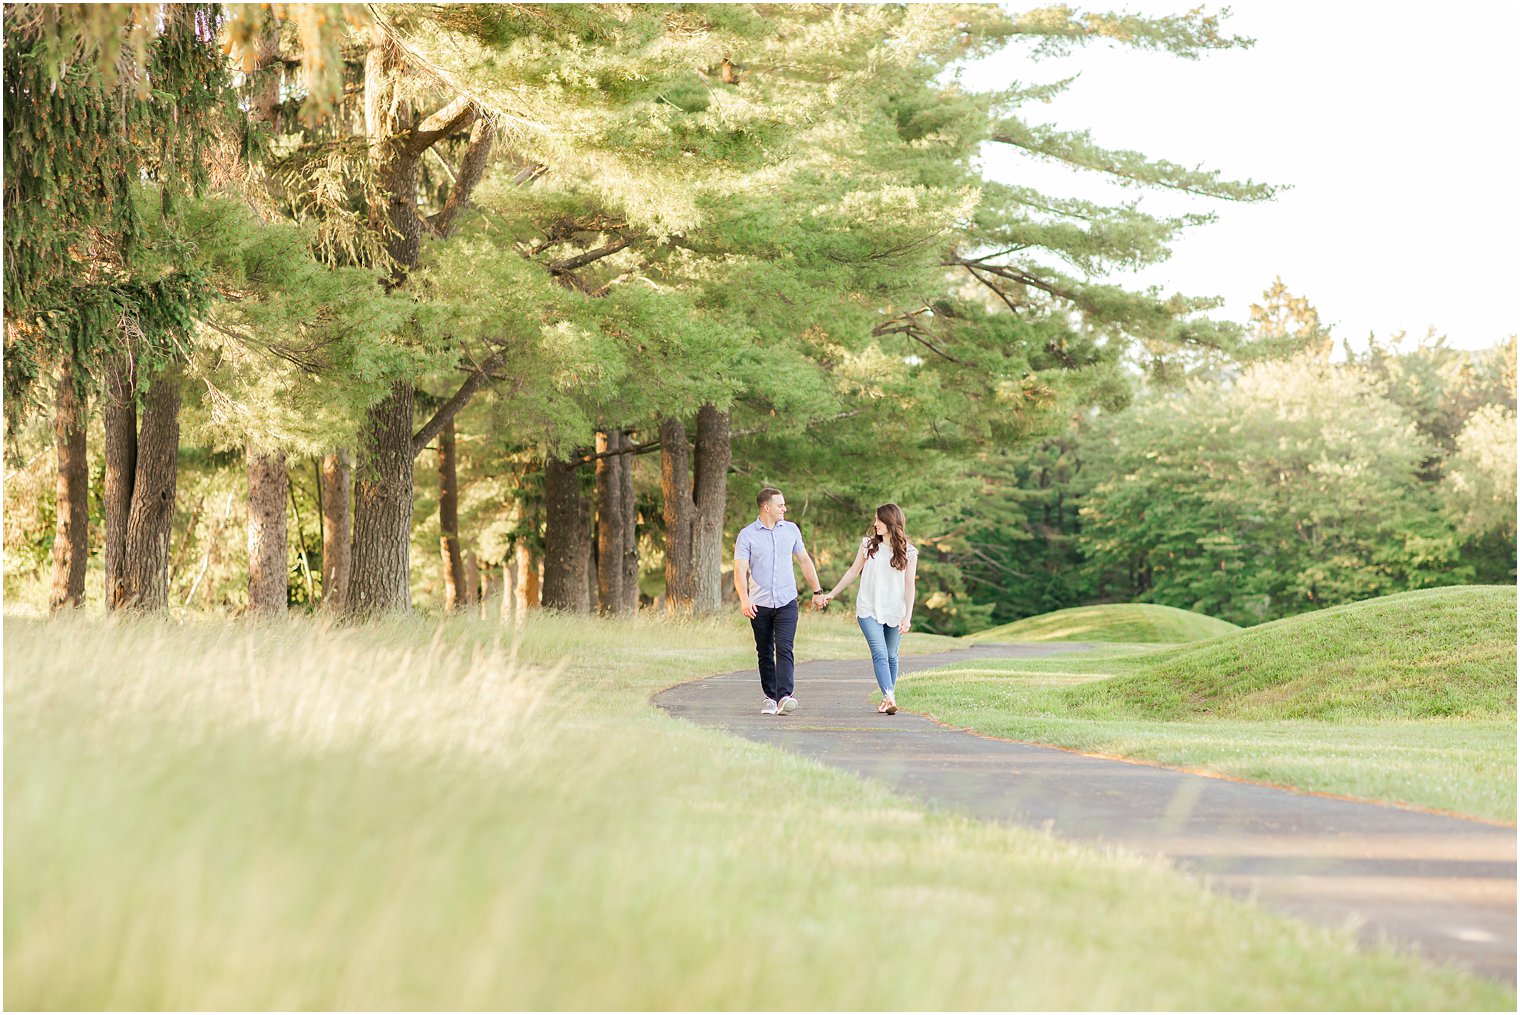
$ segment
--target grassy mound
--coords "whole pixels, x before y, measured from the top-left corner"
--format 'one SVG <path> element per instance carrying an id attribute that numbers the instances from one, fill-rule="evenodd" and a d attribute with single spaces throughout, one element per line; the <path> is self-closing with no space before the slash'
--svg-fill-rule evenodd
<path id="1" fill-rule="evenodd" d="M 953 725 L 994 735 L 1209 771 L 1303 789 L 1446 810 L 1501 821 L 1515 821 L 1516 593 L 1512 587 L 1473 586 L 1404 593 L 1266 624 L 1203 643 L 1171 646 L 1110 645 L 1034 659 L 981 659 L 910 676 L 899 687 L 898 702 Z"/>
<path id="2" fill-rule="evenodd" d="M 1212 642 L 1158 653 L 1131 674 L 1063 691 L 1067 704 L 1079 712 L 1126 713 L 1151 719 L 1213 718 L 1341 720 L 1444 717 L 1514 718 L 1516 709 L 1516 589 L 1498 586 L 1465 586 L 1413 591 L 1263 624 Z"/>
<path id="3" fill-rule="evenodd" d="M 1236 625 L 1200 614 L 1172 607 L 1148 604 L 1115 604 L 1072 608 L 1028 618 L 972 635 L 971 640 L 1022 642 L 1068 641 L 1143 643 L 1185 643 L 1206 640 L 1240 630 Z"/>

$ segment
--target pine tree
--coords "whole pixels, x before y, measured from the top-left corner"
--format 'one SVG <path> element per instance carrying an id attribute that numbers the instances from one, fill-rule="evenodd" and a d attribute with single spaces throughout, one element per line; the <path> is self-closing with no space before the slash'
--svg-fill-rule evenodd
<path id="1" fill-rule="evenodd" d="M 593 592 L 607 610 L 637 594 L 632 456 L 660 451 L 664 509 L 644 521 L 665 543 L 670 601 L 682 609 L 716 610 L 729 504 L 729 473 L 816 489 L 813 518 L 829 529 L 854 528 L 874 501 L 918 499 L 925 527 L 946 523 L 978 484 L 958 463 L 984 449 L 1025 442 L 1082 399 L 1111 396 L 1126 358 L 1163 368 L 1195 352 L 1230 347 L 1239 334 L 1199 316 L 1211 300 L 1125 291 L 1097 280 L 1107 269 L 1155 263 L 1180 231 L 1209 217 L 1152 218 L 1133 204 L 1106 207 L 987 183 L 976 168 L 981 145 L 1004 144 L 1133 183 L 1243 201 L 1268 197 L 1271 189 L 1100 148 L 1086 135 L 1028 126 L 1017 111 L 1059 85 L 975 95 L 954 82 L 955 62 L 1033 38 L 1037 54 L 1101 38 L 1189 55 L 1236 43 L 1201 13 L 1163 20 L 1080 15 L 1061 9 L 1026 16 L 983 5 L 816 7 L 647 5 L 376 7 L 367 21 L 327 12 L 343 34 L 312 31 L 314 7 L 236 8 L 225 32 L 252 116 L 226 114 L 257 165 L 236 180 L 261 222 L 214 203 L 184 203 L 179 228 L 198 222 L 206 253 L 155 262 L 179 268 L 203 296 L 173 320 L 206 323 L 176 362 L 198 382 L 187 419 L 197 439 L 247 450 L 251 488 L 285 477 L 277 457 L 358 445 L 350 608 L 363 611 L 407 608 L 416 455 L 444 435 L 476 394 L 494 388 L 509 399 L 490 456 L 534 455 L 545 464 L 550 603 L 580 610 Z M 106 412 L 123 419 L 137 404 L 122 372 Z M 323 511 L 347 505 L 336 455 Z M 441 518 L 450 576 L 465 551 Z M 337 546 L 323 556 L 324 586 L 342 580 Z M 132 472 L 130 447 L 107 447 L 117 475 Z M 304 235 L 267 222 L 278 215 L 299 221 Z"/>
<path id="2" fill-rule="evenodd" d="M 660 9 L 580 9 L 568 14 L 574 45 L 544 31 L 541 23 L 566 14 L 468 7 L 428 25 L 412 18 L 408 46 L 448 80 L 467 80 L 483 102 L 511 112 L 506 122 L 545 121 L 544 131 L 524 131 L 510 139 L 518 163 L 549 168 L 530 194 L 486 181 L 476 197 L 502 227 L 481 234 L 497 243 L 462 247 L 436 276 L 439 286 L 457 285 L 527 294 L 519 270 L 507 269 L 516 284 L 481 284 L 487 274 L 502 274 L 500 250 L 524 244 L 544 274 L 536 282 L 539 315 L 556 304 L 574 335 L 597 335 L 597 351 L 611 358 L 577 371 L 590 381 L 576 392 L 543 393 L 561 424 L 537 426 L 531 438 L 546 444 L 556 477 L 570 463 L 590 465 L 593 431 L 643 420 L 646 433 L 657 423 L 684 444 L 687 425 L 697 423 L 696 474 L 667 467 L 672 485 L 667 505 L 693 533 L 690 553 L 666 554 L 673 572 L 690 576 L 691 594 L 674 597 L 683 604 L 700 593 L 704 609 L 717 608 L 728 449 L 726 408 L 732 390 L 720 380 L 732 355 L 699 329 L 722 335 L 736 322 L 696 308 L 689 281 L 663 272 L 659 262 L 681 253 L 683 229 L 709 230 L 701 201 L 715 202 L 745 168 L 764 164 L 766 145 L 774 146 L 839 95 L 806 77 L 864 55 L 886 26 L 879 13 L 801 10 L 784 15 L 747 8 L 688 9 L 676 20 Z M 546 602 L 573 610 L 583 601 L 580 562 L 588 551 L 576 485 L 555 481 L 547 539 Z M 724 89 L 702 78 L 714 51 L 742 51 L 744 74 L 730 67 Z M 522 81 L 538 84 L 552 66 L 554 103 L 521 108 Z M 568 63 L 593 69 L 598 88 L 566 87 Z M 538 350 L 552 363 L 563 335 L 550 330 Z M 837 35 L 840 51 L 820 46 L 808 28 Z M 559 298 L 541 290 L 549 280 L 571 295 Z M 670 371 L 653 364 L 662 351 L 675 365 Z M 602 395 L 614 375 L 624 382 Z M 849 86 L 864 88 L 858 72 Z M 636 357 L 646 369 L 628 369 Z"/>
<path id="3" fill-rule="evenodd" d="M 799 210 L 820 207 L 817 190 L 783 190 L 771 240 L 776 251 L 818 250 L 823 255 L 798 290 L 851 295 L 813 320 L 793 313 L 798 294 L 751 272 L 736 292 L 773 294 L 770 307 L 754 306 L 751 319 L 770 324 L 778 294 L 789 312 L 765 347 L 797 349 L 798 357 L 784 374 L 792 389 L 773 396 L 756 391 L 756 408 L 784 419 L 799 401 L 798 377 L 814 377 L 819 396 L 799 429 L 774 424 L 746 444 L 744 457 L 761 480 L 799 482 L 829 492 L 811 512 L 828 529 L 857 528 L 875 502 L 921 500 L 929 527 L 952 525 L 957 499 L 980 492 L 953 464 L 989 447 L 1015 447 L 1056 423 L 1068 408 L 1083 401 L 1119 405 L 1128 398 L 1123 363 L 1137 360 L 1155 371 L 1238 347 L 1241 329 L 1198 316 L 1218 300 L 1129 292 L 1094 279 L 1115 268 L 1134 268 L 1164 259 L 1179 232 L 1211 220 L 1206 214 L 1156 219 L 1133 204 L 1104 206 L 980 180 L 973 157 L 982 143 L 1004 143 L 1139 187 L 1163 187 L 1231 201 L 1269 199 L 1274 189 L 1099 148 L 1085 135 L 1024 127 L 1016 107 L 1046 97 L 1059 85 L 980 95 L 962 90 L 945 72 L 959 55 L 983 53 L 1029 34 L 1065 46 L 1104 37 L 1190 56 L 1202 48 L 1239 44 L 1202 15 L 1156 21 L 1076 16 L 1060 10 L 1032 19 L 985 9 L 968 18 L 958 9 L 912 9 L 915 39 L 927 40 L 918 60 L 876 63 L 874 100 L 852 109 L 821 145 L 833 167 L 845 166 L 830 239 Z M 937 562 L 949 565 L 961 548 Z"/>
<path id="4" fill-rule="evenodd" d="M 411 40 L 444 75 L 541 130 L 522 129 L 510 140 L 534 181 L 528 193 L 485 184 L 477 197 L 506 234 L 495 249 L 515 243 L 582 300 L 552 298 L 539 287 L 540 306 L 579 336 L 601 334 L 594 368 L 576 370 L 580 389 L 547 393 L 536 436 L 590 462 L 591 434 L 606 422 L 660 433 L 628 451 L 660 448 L 664 463 L 667 577 L 673 603 L 697 602 L 697 547 L 716 560 L 725 496 L 699 511 L 689 456 L 717 455 L 708 492 L 724 482 L 731 442 L 689 440 L 701 418 L 747 438 L 746 460 L 832 487 L 859 480 L 863 499 L 919 485 L 944 493 L 944 458 L 987 442 L 1024 440 L 1078 391 L 1112 389 L 1119 357 L 1135 345 L 1159 363 L 1180 349 L 1227 347 L 1239 333 L 1196 316 L 1217 301 L 1130 293 L 1056 271 L 1027 252 L 1053 254 L 1088 275 L 1163 259 L 1175 234 L 1208 218 L 1154 219 L 1132 206 L 1105 208 L 987 184 L 975 173 L 974 152 L 985 141 L 1009 143 L 1131 181 L 1243 201 L 1269 197 L 1272 189 L 1096 148 L 1088 139 L 1020 129 L 1010 109 L 1038 92 L 978 96 L 942 83 L 944 71 L 961 56 L 984 54 L 1023 32 L 1066 42 L 1109 36 L 1186 54 L 1232 43 L 1203 16 L 1152 22 L 1089 19 L 1020 21 L 988 7 L 951 6 L 781 14 L 736 6 L 704 24 L 705 13 L 686 14 L 688 37 L 637 50 L 598 47 L 612 34 L 643 43 L 667 30 L 649 7 L 623 13 L 579 8 L 573 46 L 543 41 L 521 10 L 482 15 L 471 8 Z M 518 274 L 455 261 L 451 251 L 443 284 L 528 293 Z M 702 52 L 745 52 L 726 74 L 710 75 L 690 52 L 693 39 Z M 473 34 L 498 44 L 428 46 L 432 32 Z M 580 540 L 583 526 L 574 520 L 550 530 Z M 851 515 L 869 505 L 835 494 Z M 715 581 L 697 608 L 716 607 Z M 468 252 L 501 263 L 490 245 Z M 795 446 L 805 433 L 820 453 Z M 554 557 L 580 560 L 579 547 Z M 595 80 L 595 91 L 565 82 Z"/>
<path id="5" fill-rule="evenodd" d="M 226 99 L 220 54 L 215 45 L 219 16 L 215 6 L 144 7 L 127 13 L 65 5 L 16 4 L 5 10 L 5 389 L 13 427 L 43 373 L 54 370 L 71 390 L 58 396 L 60 489 L 70 521 L 57 552 L 61 582 L 54 603 L 80 602 L 88 546 L 83 507 L 85 456 L 82 409 L 93 390 L 107 389 L 106 565 L 109 604 L 154 608 L 164 603 L 178 442 L 178 390 L 182 342 L 212 297 L 202 273 L 176 265 L 163 230 L 177 203 L 206 185 L 206 161 Z M 141 432 L 137 428 L 136 405 L 145 398 Z"/>
<path id="6" fill-rule="evenodd" d="M 6 386 L 12 412 L 21 411 L 39 370 L 54 364 L 75 390 L 58 396 L 60 410 L 80 418 L 89 393 L 101 391 L 106 425 L 106 565 L 108 604 L 152 607 L 164 604 L 180 427 L 180 381 L 196 356 L 200 326 L 217 303 L 249 296 L 224 285 L 216 270 L 237 238 L 224 229 L 209 230 L 200 195 L 213 186 L 226 187 L 246 175 L 246 159 L 256 148 L 225 69 L 220 34 L 251 22 L 249 8 L 234 8 L 230 26 L 220 5 L 22 5 L 6 9 Z M 72 524 L 57 546 L 60 574 L 70 572 L 59 598 L 77 601 L 86 546 L 83 525 Z M 76 426 L 67 461 L 80 478 L 60 474 L 60 491 L 77 500 L 67 518 L 83 517 L 83 431 Z M 318 23 L 327 15 L 303 5 L 271 5 L 307 23 L 308 49 L 322 50 L 333 35 Z M 279 89 L 260 86 L 250 107 L 267 116 Z M 332 76 L 314 63 L 314 93 L 324 94 Z M 283 603 L 283 555 L 279 552 L 279 603 Z M 284 471 L 252 468 L 250 477 Z M 273 509 L 283 519 L 283 495 Z"/>

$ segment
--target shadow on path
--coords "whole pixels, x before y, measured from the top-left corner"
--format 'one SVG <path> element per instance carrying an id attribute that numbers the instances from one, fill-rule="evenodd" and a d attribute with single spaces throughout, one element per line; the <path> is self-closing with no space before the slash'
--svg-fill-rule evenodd
<path id="1" fill-rule="evenodd" d="M 892 717 L 876 714 L 870 662 L 866 659 L 802 663 L 797 667 L 798 711 L 788 716 L 762 716 L 758 675 L 752 670 L 700 679 L 659 692 L 653 703 L 675 717 L 785 749 L 875 779 L 930 805 L 1052 833 L 1063 838 L 1168 857 L 1218 891 L 1253 900 L 1278 912 L 1336 927 L 1353 926 L 1366 941 L 1392 940 L 1432 960 L 1451 962 L 1513 985 L 1516 977 L 1516 830 L 1445 815 L 1314 795 L 970 734 L 903 711 Z M 979 643 L 953 652 L 900 657 L 903 673 L 979 658 L 1036 657 L 1089 646 Z"/>

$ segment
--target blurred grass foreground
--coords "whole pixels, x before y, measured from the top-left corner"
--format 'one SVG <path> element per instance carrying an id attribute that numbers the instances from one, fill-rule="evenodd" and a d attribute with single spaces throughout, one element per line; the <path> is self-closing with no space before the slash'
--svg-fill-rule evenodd
<path id="1" fill-rule="evenodd" d="M 758 1009 L 1513 1008 L 1512 991 L 1388 952 L 1357 950 L 1350 935 L 1288 922 L 1205 890 L 1157 862 L 1081 848 L 1034 833 L 924 812 L 879 787 L 763 746 L 673 721 L 648 706 L 650 693 L 677 680 L 746 666 L 752 653 L 743 622 L 595 621 L 540 615 L 516 631 L 471 618 L 334 628 L 301 618 L 267 626 L 218 620 L 5 619 L 5 1007 L 12 1009 Z M 801 659 L 863 655 L 849 617 L 807 618 L 799 645 Z M 912 635 L 907 648 L 937 647 L 946 640 Z"/>

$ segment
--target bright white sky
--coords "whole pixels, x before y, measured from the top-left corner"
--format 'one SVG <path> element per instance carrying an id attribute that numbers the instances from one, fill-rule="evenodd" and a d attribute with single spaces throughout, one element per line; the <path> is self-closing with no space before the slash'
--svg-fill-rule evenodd
<path id="1" fill-rule="evenodd" d="M 1141 206 L 1155 213 L 1215 211 L 1219 221 L 1186 232 L 1166 264 L 1113 280 L 1226 299 L 1216 316 L 1243 321 L 1277 274 L 1296 295 L 1307 296 L 1336 335 L 1360 347 L 1369 332 L 1385 339 L 1402 330 L 1417 339 L 1432 325 L 1457 348 L 1487 348 L 1520 328 L 1520 38 L 1520 3 L 1236 0 L 1224 30 L 1258 40 L 1253 48 L 1209 53 L 1194 61 L 1104 44 L 1091 45 L 1067 57 L 1032 62 L 1027 42 L 965 71 L 968 86 L 992 88 L 1082 76 L 1049 105 L 1022 107 L 1027 119 L 1090 132 L 1096 143 L 1185 165 L 1219 169 L 1229 178 L 1292 185 L 1274 201 L 1253 205 L 1111 186 L 1094 173 L 1075 173 L 1023 156 L 1007 145 L 987 145 L 987 175 L 1063 195 L 1113 201 L 1146 195 Z M 1192 1 L 1083 4 L 1082 9 L 1181 14 Z"/>

